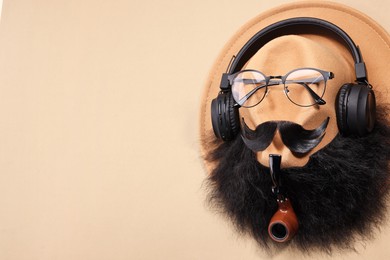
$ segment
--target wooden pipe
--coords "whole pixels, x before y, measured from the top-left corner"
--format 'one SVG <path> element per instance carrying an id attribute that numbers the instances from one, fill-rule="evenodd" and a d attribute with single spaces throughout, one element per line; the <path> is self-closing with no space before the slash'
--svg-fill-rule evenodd
<path id="1" fill-rule="evenodd" d="M 277 199 L 278 205 L 278 209 L 271 219 L 268 228 L 268 232 L 270 236 L 274 241 L 279 242 L 285 242 L 289 240 L 294 236 L 297 231 L 299 226 L 298 222 L 297 217 L 289 200 L 286 196 L 287 194 L 285 187 L 282 184 L 282 177 L 280 168 L 281 162 L 281 155 L 274 154 L 270 154 L 269 159 L 270 173 L 273 184 L 272 190 L 275 195 Z"/>
<path id="2" fill-rule="evenodd" d="M 295 213 L 289 200 L 286 198 L 283 200 L 278 200 L 278 209 L 271 219 L 268 228 L 268 232 L 270 236 L 274 241 L 279 242 L 285 242 L 289 240 L 294 236 L 297 231 L 299 226 L 296 214 Z"/>

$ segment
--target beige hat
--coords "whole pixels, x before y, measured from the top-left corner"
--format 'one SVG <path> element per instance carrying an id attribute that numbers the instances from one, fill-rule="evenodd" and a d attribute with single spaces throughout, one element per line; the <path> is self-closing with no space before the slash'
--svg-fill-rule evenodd
<path id="1" fill-rule="evenodd" d="M 308 33 L 306 34 L 281 36 L 270 41 L 254 54 L 248 62 L 242 68 L 259 70 L 267 76 L 284 75 L 295 68 L 311 67 L 334 73 L 334 78 L 328 81 L 323 98 L 327 104 L 322 106 L 304 107 L 296 106 L 289 101 L 281 90 L 283 86 L 270 88 L 265 99 L 258 105 L 251 108 L 239 108 L 240 116 L 251 129 L 264 122 L 272 120 L 284 120 L 296 122 L 306 129 L 312 129 L 316 127 L 328 117 L 330 118 L 325 135 L 320 144 L 304 156 L 296 156 L 284 146 L 278 134 L 266 150 L 257 153 L 258 162 L 267 165 L 268 155 L 273 153 L 282 154 L 282 167 L 299 166 L 305 165 L 311 155 L 331 142 L 338 133 L 335 110 L 336 96 L 342 85 L 349 82 L 353 82 L 356 78 L 353 58 L 349 50 L 342 45 L 338 39 Z M 207 80 L 201 106 L 200 123 L 201 151 L 204 156 L 214 148 L 209 139 L 217 139 L 213 134 L 211 118 L 211 101 L 216 98 L 220 89 L 221 76 L 227 69 L 232 58 L 257 32 L 274 23 L 291 18 L 300 17 L 311 17 L 325 20 L 339 27 L 351 37 L 355 44 L 359 46 L 367 68 L 368 79 L 375 93 L 377 104 L 389 103 L 389 89 L 386 75 L 390 68 L 388 61 L 390 57 L 390 38 L 387 32 L 373 20 L 360 12 L 343 5 L 329 2 L 318 2 L 306 1 L 281 6 L 264 13 L 255 18 L 242 27 L 228 43 L 222 51 L 214 65 Z M 211 171 L 213 165 L 205 160 L 206 170 Z"/>

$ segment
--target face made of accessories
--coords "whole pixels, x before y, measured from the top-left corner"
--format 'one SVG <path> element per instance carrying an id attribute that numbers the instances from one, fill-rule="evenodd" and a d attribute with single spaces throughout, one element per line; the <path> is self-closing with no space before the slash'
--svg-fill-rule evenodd
<path id="1" fill-rule="evenodd" d="M 340 46 L 337 41 L 319 36 L 303 36 L 290 35 L 273 39 L 255 54 L 242 70 L 247 74 L 235 75 L 238 83 L 232 90 L 233 97 L 240 107 L 239 111 L 240 117 L 244 122 L 247 129 L 255 131 L 258 126 L 268 122 L 289 122 L 300 126 L 296 138 L 290 136 L 289 142 L 302 143 L 306 140 L 301 140 L 304 132 L 324 126 L 320 135 L 313 139 L 315 145 L 308 147 L 304 153 L 298 153 L 286 143 L 286 134 L 281 133 L 281 128 L 277 127 L 273 133 L 271 142 L 263 149 L 254 150 L 258 160 L 263 166 L 268 166 L 269 160 L 269 154 L 278 154 L 282 156 L 281 168 L 301 167 L 307 164 L 311 155 L 323 148 L 333 140 L 338 133 L 335 106 L 336 96 L 341 86 L 348 82 L 353 82 L 354 78 L 353 62 L 348 50 Z M 258 91 L 254 91 L 253 98 L 247 98 L 257 81 Z M 248 77 L 252 79 L 252 86 L 244 86 L 245 81 Z M 262 146 L 252 141 L 251 146 Z M 283 76 L 270 76 L 272 75 L 285 75 Z"/>
<path id="2" fill-rule="evenodd" d="M 253 70 L 248 70 L 240 71 L 229 76 L 232 93 L 236 105 L 249 108 L 258 105 L 266 97 L 270 87 L 283 84 L 286 97 L 294 104 L 298 106 L 307 107 L 317 105 L 325 105 L 326 101 L 322 99 L 326 89 L 326 85 L 328 80 L 334 77 L 333 73 L 314 68 L 297 68 L 283 76 L 266 76 L 259 71 Z M 298 124 L 286 121 L 267 121 L 257 126 L 255 130 L 250 129 L 245 123 L 244 118 L 241 125 L 242 133 L 241 137 L 248 148 L 255 152 L 262 151 L 268 147 L 278 129 L 283 142 L 295 155 L 303 155 L 309 152 L 319 144 L 325 133 L 326 127 L 329 121 L 329 116 L 319 127 L 313 130 L 307 130 Z"/>

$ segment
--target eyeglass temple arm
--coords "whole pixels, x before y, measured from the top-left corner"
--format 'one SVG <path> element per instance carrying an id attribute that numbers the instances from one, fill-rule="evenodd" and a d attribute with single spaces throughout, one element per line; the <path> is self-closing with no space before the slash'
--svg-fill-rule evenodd
<path id="1" fill-rule="evenodd" d="M 296 81 L 292 80 L 290 81 L 286 81 L 286 83 L 295 83 L 299 84 L 303 86 L 308 90 L 310 94 L 314 99 L 315 101 L 318 105 L 322 105 L 326 104 L 326 101 L 316 94 L 306 83 L 301 81 Z M 310 81 L 310 79 L 305 79 L 305 81 L 309 81 L 310 82 L 315 83 L 315 79 L 314 81 Z"/>
<path id="2" fill-rule="evenodd" d="M 258 86 L 249 92 L 238 101 L 237 104 L 238 105 L 242 104 L 248 99 L 257 91 L 260 89 L 267 87 L 267 85 L 262 85 Z M 277 85 L 277 84 L 273 84 L 276 85 Z M 279 84 L 281 83 L 277 83 Z"/>

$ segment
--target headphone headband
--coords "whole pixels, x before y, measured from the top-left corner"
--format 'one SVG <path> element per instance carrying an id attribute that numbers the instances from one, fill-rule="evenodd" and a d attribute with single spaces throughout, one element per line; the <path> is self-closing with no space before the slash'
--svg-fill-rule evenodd
<path id="1" fill-rule="evenodd" d="M 299 17 L 297 18 L 292 18 L 271 24 L 258 32 L 243 46 L 236 56 L 230 67 L 229 74 L 232 74 L 239 71 L 254 54 L 268 42 L 278 37 L 286 35 L 297 34 L 314 34 L 319 35 L 325 33 L 330 33 L 338 38 L 340 42 L 344 44 L 349 50 L 355 62 L 355 70 L 356 80 L 359 82 L 363 82 L 367 81 L 367 74 L 365 65 L 359 49 L 347 33 L 337 26 L 327 21 L 321 19 L 308 17 Z"/>

